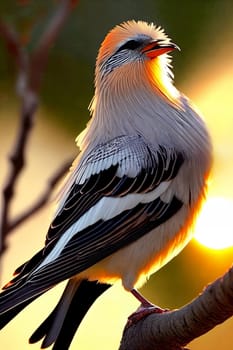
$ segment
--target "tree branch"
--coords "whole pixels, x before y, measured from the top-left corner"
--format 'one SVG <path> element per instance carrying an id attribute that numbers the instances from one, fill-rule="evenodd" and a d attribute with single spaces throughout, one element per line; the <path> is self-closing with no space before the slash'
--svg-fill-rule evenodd
<path id="1" fill-rule="evenodd" d="M 59 168 L 51 177 L 47 182 L 47 185 L 43 193 L 36 199 L 34 203 L 31 203 L 30 207 L 13 219 L 10 223 L 8 227 L 8 234 L 12 231 L 26 220 L 36 213 L 46 205 L 49 201 L 54 188 L 60 181 L 63 176 L 67 173 L 69 169 L 73 159 L 69 159 L 61 166 Z"/>
<path id="2" fill-rule="evenodd" d="M 192 340 L 204 334 L 233 315 L 233 266 L 224 276 L 218 279 L 207 287 L 199 296 L 190 303 L 178 310 L 174 311 L 165 312 L 161 314 L 152 314 L 130 327 L 125 329 L 121 342 L 119 350 L 184 350 L 184 347 Z"/>
<path id="3" fill-rule="evenodd" d="M 23 47 L 21 46 L 18 35 L 15 30 L 1 19 L 0 20 L 0 35 L 3 39 L 8 50 L 14 59 L 19 70 L 21 70 L 25 71 L 26 69 L 25 51 Z"/>
<path id="4" fill-rule="evenodd" d="M 20 223 L 30 216 L 30 210 L 33 214 L 47 203 L 47 199 L 52 191 L 54 186 L 54 181 L 50 182 L 47 190 L 28 210 L 15 219 L 10 219 L 10 209 L 15 192 L 15 188 L 20 174 L 26 163 L 26 151 L 30 134 L 33 128 L 35 120 L 35 115 L 38 105 L 38 95 L 41 83 L 41 79 L 45 69 L 49 53 L 49 50 L 54 43 L 62 27 L 71 11 L 79 1 L 75 0 L 61 0 L 47 28 L 41 37 L 35 50 L 30 56 L 21 44 L 18 36 L 13 28 L 0 19 L 0 35 L 4 41 L 9 52 L 14 59 L 18 69 L 17 92 L 21 99 L 21 104 L 20 121 L 15 143 L 9 156 L 10 164 L 9 172 L 3 189 L 1 218 L 0 223 L 0 256 L 6 248 L 6 237 L 8 233 Z M 64 175 L 59 171 L 54 177 Z"/>
<path id="5" fill-rule="evenodd" d="M 50 48 L 53 46 L 59 34 L 61 29 L 68 17 L 73 8 L 78 4 L 78 0 L 62 0 L 57 8 L 50 22 L 49 23 L 47 28 L 42 35 L 32 55 L 30 68 L 33 73 L 31 75 L 31 79 L 30 86 L 34 91 L 38 91 L 40 85 L 43 72 L 46 65 Z"/>

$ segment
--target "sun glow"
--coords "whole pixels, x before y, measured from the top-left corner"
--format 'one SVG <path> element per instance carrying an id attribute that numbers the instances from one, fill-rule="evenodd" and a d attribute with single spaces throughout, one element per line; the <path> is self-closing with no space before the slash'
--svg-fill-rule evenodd
<path id="1" fill-rule="evenodd" d="M 220 197 L 212 197 L 207 200 L 199 217 L 197 221 L 195 232 L 195 239 L 200 243 L 205 246 L 209 248 L 216 249 L 222 249 L 233 246 L 233 223 L 232 219 L 233 215 L 233 200 Z"/>

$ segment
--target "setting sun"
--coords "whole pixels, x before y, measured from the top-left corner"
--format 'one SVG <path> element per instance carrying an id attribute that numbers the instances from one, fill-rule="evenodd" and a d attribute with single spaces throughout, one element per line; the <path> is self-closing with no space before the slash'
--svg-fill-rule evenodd
<path id="1" fill-rule="evenodd" d="M 207 200 L 199 217 L 197 221 L 195 232 L 195 239 L 200 243 L 204 245 L 209 248 L 216 249 L 223 249 L 228 247 L 233 246 L 233 227 L 232 223 L 233 209 L 233 200 L 228 199 L 220 197 L 212 197 Z"/>

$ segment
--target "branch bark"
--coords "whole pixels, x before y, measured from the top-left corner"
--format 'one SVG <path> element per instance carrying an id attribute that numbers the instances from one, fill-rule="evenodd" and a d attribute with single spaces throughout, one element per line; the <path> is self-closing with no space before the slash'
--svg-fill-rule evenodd
<path id="1" fill-rule="evenodd" d="M 31 215 L 43 207 L 47 202 L 56 183 L 64 174 L 64 169 L 69 167 L 65 163 L 54 176 L 47 189 L 30 208 L 15 219 L 11 219 L 10 212 L 12 202 L 14 197 L 16 185 L 22 170 L 26 163 L 26 152 L 29 140 L 36 118 L 35 113 L 38 107 L 38 97 L 42 79 L 48 58 L 50 48 L 55 42 L 64 24 L 72 10 L 77 4 L 78 0 L 61 0 L 48 25 L 41 37 L 34 51 L 30 56 L 20 42 L 18 35 L 14 29 L 2 20 L 0 18 L 0 35 L 4 41 L 9 52 L 14 59 L 18 70 L 17 88 L 17 92 L 21 99 L 21 106 L 19 126 L 16 137 L 16 141 L 9 156 L 10 166 L 6 181 L 3 189 L 1 218 L 0 223 L 0 256 L 6 248 L 6 237 L 13 229 Z"/>
<path id="2" fill-rule="evenodd" d="M 190 303 L 178 310 L 166 312 L 159 314 L 153 314 L 141 320 L 124 331 L 119 350 L 184 350 L 186 345 L 194 339 L 204 334 L 233 315 L 233 267 L 231 267 L 227 273 L 213 283 L 206 287 L 204 291 L 195 299 Z"/>

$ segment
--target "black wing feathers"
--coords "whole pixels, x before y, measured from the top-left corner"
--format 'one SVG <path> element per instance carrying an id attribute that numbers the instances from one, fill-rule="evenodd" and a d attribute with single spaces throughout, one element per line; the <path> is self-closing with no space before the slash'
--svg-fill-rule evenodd
<path id="1" fill-rule="evenodd" d="M 183 203 L 174 196 L 170 203 L 165 203 L 158 198 L 158 199 L 151 203 L 139 203 L 135 208 L 125 211 L 112 219 L 105 221 L 101 220 L 83 230 L 74 236 L 67 244 L 57 259 L 44 267 L 38 273 L 31 276 L 30 281 L 34 283 L 40 283 L 40 287 L 44 282 L 44 289 L 49 285 L 54 284 L 71 277 L 89 267 L 123 247 L 138 239 L 171 217 L 182 207 Z"/>
<path id="2" fill-rule="evenodd" d="M 41 293 L 64 279 L 69 278 L 89 267 L 139 238 L 167 220 L 181 208 L 182 202 L 174 196 L 169 203 L 163 202 L 160 197 L 149 203 L 139 203 L 134 208 L 123 211 L 119 214 L 107 220 L 100 220 L 74 233 L 58 255 L 40 267 L 40 263 L 48 256 L 65 232 L 104 197 L 123 197 L 132 193 L 147 193 L 153 190 L 163 182 L 173 179 L 177 174 L 184 160 L 182 153 L 160 146 L 156 150 L 149 146 L 139 137 L 127 137 L 122 136 L 104 145 L 98 146 L 81 164 L 76 175 L 77 182 L 73 184 L 67 197 L 62 207 L 53 221 L 48 231 L 45 248 L 33 257 L 28 263 L 21 266 L 17 271 L 18 275 L 13 281 L 13 286 L 6 287 L 9 294 L 5 303 L 5 295 L 0 296 L 0 310 L 6 310 L 6 306 L 14 305 Z M 132 176 L 128 175 L 136 171 L 136 175 Z"/>
<path id="3" fill-rule="evenodd" d="M 97 203 L 103 196 L 121 197 L 131 193 L 139 193 L 148 192 L 156 188 L 161 182 L 170 180 L 176 176 L 178 171 L 184 160 L 183 155 L 180 153 L 175 152 L 170 158 L 168 163 L 168 155 L 165 148 L 161 146 L 156 154 L 157 158 L 156 160 L 147 146 L 149 156 L 150 156 L 147 168 L 143 168 L 136 177 L 129 177 L 125 175 L 121 177 L 115 176 L 119 165 L 113 165 L 97 174 L 91 175 L 82 185 L 78 184 L 74 185 L 64 205 L 62 212 L 54 219 L 48 232 L 46 244 L 51 240 L 58 237 L 69 227 L 83 215 L 86 211 Z M 166 162 L 168 165 L 166 168 Z"/>

